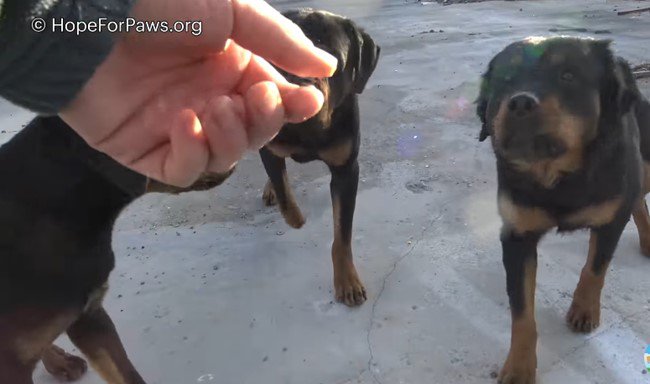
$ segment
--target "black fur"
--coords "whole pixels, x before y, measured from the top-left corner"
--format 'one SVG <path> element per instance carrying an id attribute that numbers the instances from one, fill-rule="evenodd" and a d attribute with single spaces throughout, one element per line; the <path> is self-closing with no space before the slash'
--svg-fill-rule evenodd
<path id="1" fill-rule="evenodd" d="M 509 45 L 491 60 L 483 76 L 476 111 L 481 122 L 480 141 L 491 137 L 497 163 L 498 193 L 507 206 L 499 208 L 504 221 L 501 237 L 504 264 L 513 322 L 517 322 L 512 337 L 518 341 L 511 348 L 510 356 L 501 373 L 501 378 L 513 383 L 526 382 L 535 378 L 525 376 L 535 368 L 527 365 L 535 359 L 521 354 L 534 353 L 536 338 L 530 340 L 530 335 L 535 326 L 526 311 L 525 290 L 531 276 L 525 273 L 526 265 L 536 269 L 538 240 L 552 227 L 564 232 L 586 227 L 592 231 L 591 256 L 584 270 L 572 306 L 567 315 L 568 324 L 576 331 L 590 331 L 599 325 L 600 291 L 605 273 L 625 225 L 645 194 L 643 170 L 650 157 L 650 105 L 638 90 L 627 62 L 613 54 L 609 42 L 562 37 L 547 39 L 541 42 L 521 41 Z M 566 145 L 556 152 L 538 151 L 533 143 L 541 137 L 555 139 L 558 134 L 551 125 L 563 123 L 564 115 L 552 116 L 544 115 L 554 100 L 573 123 L 583 121 L 584 125 L 566 124 L 562 130 L 592 127 L 579 132 L 578 159 L 548 183 L 537 174 L 566 154 Z M 620 201 L 612 215 L 598 220 L 598 208 L 611 201 Z M 598 303 L 591 303 L 597 310 L 585 310 L 585 289 L 596 289 L 592 296 L 598 298 Z M 523 94 L 529 104 L 523 109 L 512 100 Z M 573 221 L 572 216 L 591 208 L 586 220 Z M 509 214 L 513 210 L 526 217 L 518 222 Z M 516 137 L 517 148 L 511 148 L 511 134 Z M 635 210 L 635 215 L 647 216 L 647 208 L 642 214 Z M 539 220 L 539 225 L 526 226 Z M 522 346 L 522 339 L 531 344 Z"/>
<path id="2" fill-rule="evenodd" d="M 67 331 L 75 344 L 92 359 L 99 348 L 129 383 L 145 383 L 127 358 L 113 324 L 101 305 L 104 286 L 114 266 L 114 257 L 111 245 L 114 222 L 124 207 L 153 187 L 175 192 L 174 188 L 151 180 L 124 167 L 107 156 L 91 148 L 68 126 L 58 117 L 40 117 L 35 119 L 0 149 L 0 296 L 0 383 L 31 383 L 31 373 L 42 352 L 47 349 L 59 334 Z M 206 189 L 216 185 L 208 175 L 197 183 L 194 189 Z"/>
<path id="3" fill-rule="evenodd" d="M 356 276 L 356 271 L 345 269 L 352 263 L 342 260 L 351 257 L 350 244 L 359 172 L 357 159 L 360 141 L 360 129 L 358 97 L 364 90 L 370 77 L 377 66 L 380 50 L 371 37 L 351 20 L 328 12 L 303 9 L 283 13 L 299 26 L 308 38 L 318 47 L 338 58 L 338 67 L 334 75 L 327 79 L 304 79 L 282 72 L 291 81 L 298 84 L 312 84 L 323 91 L 326 103 L 318 115 L 300 124 L 288 124 L 283 127 L 275 139 L 260 151 L 261 156 L 281 210 L 291 226 L 300 227 L 304 222 L 287 184 L 285 157 L 291 157 L 295 162 L 303 163 L 318 160 L 326 162 L 332 174 L 331 191 L 334 206 L 339 206 L 341 211 L 336 226 L 343 232 L 335 236 L 335 244 L 342 241 L 344 246 L 332 248 L 335 261 L 335 281 L 338 275 Z M 353 299 L 340 299 L 351 305 L 365 301 L 365 293 L 358 289 Z M 346 149 L 335 155 L 331 154 L 341 148 Z M 338 265 L 345 265 L 344 270 L 339 270 Z M 340 289 L 335 287 L 339 297 Z M 339 280 L 348 280 L 348 276 Z"/>

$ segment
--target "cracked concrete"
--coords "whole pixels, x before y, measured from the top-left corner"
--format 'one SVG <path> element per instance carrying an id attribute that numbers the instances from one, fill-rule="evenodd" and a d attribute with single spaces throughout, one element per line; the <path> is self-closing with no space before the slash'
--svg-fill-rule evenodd
<path id="1" fill-rule="evenodd" d="M 346 384 L 495 383 L 493 375 L 503 361 L 509 347 L 509 315 L 498 235 L 500 225 L 495 206 L 495 166 L 488 144 L 477 142 L 479 126 L 473 111 L 479 76 L 490 58 L 507 43 L 526 36 L 565 33 L 614 39 L 616 50 L 634 63 L 650 60 L 650 14 L 620 17 L 613 10 L 636 7 L 638 2 L 565 0 L 510 2 L 495 1 L 447 6 L 398 0 L 286 0 L 272 2 L 283 9 L 309 5 L 348 15 L 367 28 L 383 48 L 381 62 L 362 99 L 361 179 L 353 241 L 357 267 L 368 288 L 369 302 L 354 310 L 332 302 L 330 249 L 332 228 L 327 169 L 320 164 L 289 165 L 290 179 L 308 223 L 300 230 L 289 229 L 275 208 L 265 208 L 260 200 L 265 178 L 259 159 L 253 154 L 242 161 L 236 174 L 221 189 L 178 196 L 148 195 L 124 211 L 115 230 L 114 243 L 117 262 L 106 303 L 131 357 L 149 384 L 217 383 L 222 384 Z M 634 228 L 630 225 L 623 234 L 604 289 L 601 328 L 590 336 L 571 334 L 563 320 L 587 253 L 587 233 L 581 232 L 565 236 L 549 235 L 540 247 L 537 298 L 539 384 L 650 384 L 650 374 L 642 376 L 644 348 L 650 343 L 650 278 L 650 261 L 640 255 Z M 29 116 L 0 103 L 0 143 L 8 139 Z M 55 383 L 41 368 L 34 377 L 37 384 Z M 99 377 L 91 371 L 80 383 L 101 384 Z M 649 82 L 640 85 L 650 95 Z M 60 344 L 72 348 L 64 337 Z"/>

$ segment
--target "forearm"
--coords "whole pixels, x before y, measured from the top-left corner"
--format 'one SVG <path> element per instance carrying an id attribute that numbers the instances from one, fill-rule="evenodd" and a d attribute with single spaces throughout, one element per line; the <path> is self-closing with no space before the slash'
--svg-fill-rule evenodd
<path id="1" fill-rule="evenodd" d="M 107 31 L 78 34 L 52 30 L 52 20 L 79 21 L 90 21 L 106 18 L 110 20 L 121 20 L 128 16 L 133 0 L 0 0 L 0 96 L 20 106 L 42 114 L 55 114 L 71 101 L 111 50 L 114 36 Z M 35 18 L 45 19 L 46 29 L 39 34 L 32 29 L 32 23 Z"/>

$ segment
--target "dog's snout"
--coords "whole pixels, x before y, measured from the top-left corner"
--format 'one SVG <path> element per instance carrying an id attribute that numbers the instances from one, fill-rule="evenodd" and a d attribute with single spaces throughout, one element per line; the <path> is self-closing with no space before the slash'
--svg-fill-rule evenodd
<path id="1" fill-rule="evenodd" d="M 521 93 L 513 96 L 509 101 L 508 106 L 508 110 L 518 116 L 522 117 L 526 116 L 535 110 L 539 104 L 537 98 L 532 95 L 525 93 Z"/>
<path id="2" fill-rule="evenodd" d="M 533 141 L 534 152 L 538 155 L 545 157 L 554 158 L 558 157 L 562 155 L 566 152 L 566 147 L 561 141 L 554 138 L 548 135 L 541 135 L 536 137 Z"/>

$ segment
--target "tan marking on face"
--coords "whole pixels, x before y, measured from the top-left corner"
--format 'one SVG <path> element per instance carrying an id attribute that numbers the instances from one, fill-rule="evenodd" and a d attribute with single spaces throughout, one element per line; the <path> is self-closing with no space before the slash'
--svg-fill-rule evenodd
<path id="1" fill-rule="evenodd" d="M 515 168 L 522 172 L 529 173 L 539 184 L 548 189 L 553 188 L 564 174 L 573 172 L 579 169 L 582 159 L 578 152 L 572 152 L 564 155 L 557 159 L 532 162 L 523 162 L 513 161 L 511 162 Z"/>
<path id="2" fill-rule="evenodd" d="M 545 126 L 544 131 L 549 135 L 562 142 L 567 150 L 563 155 L 556 158 L 532 161 L 511 160 L 512 165 L 517 169 L 522 172 L 531 174 L 536 181 L 546 188 L 553 188 L 564 175 L 581 169 L 583 165 L 584 151 L 585 144 L 593 140 L 597 133 L 597 123 L 600 112 L 600 100 L 595 94 L 593 100 L 597 112 L 592 121 L 581 119 L 564 111 L 556 97 L 549 97 L 540 103 L 541 112 L 545 120 Z"/>
<path id="3" fill-rule="evenodd" d="M 498 206 L 500 215 L 505 224 L 518 234 L 522 234 L 530 232 L 544 232 L 556 226 L 556 222 L 544 209 L 536 207 L 525 207 L 516 205 L 506 194 L 500 194 L 498 201 Z"/>
<path id="4" fill-rule="evenodd" d="M 609 223 L 613 221 L 620 208 L 623 201 L 622 196 L 611 200 L 590 206 L 582 209 L 570 215 L 562 220 L 571 225 L 578 226 L 583 226 L 598 227 Z"/>
<path id="5" fill-rule="evenodd" d="M 93 352 L 92 356 L 89 357 L 90 364 L 100 375 L 107 383 L 114 384 L 129 384 L 120 372 L 110 353 L 103 349 L 99 349 Z"/>
<path id="6" fill-rule="evenodd" d="M 44 324 L 36 329 L 24 334 L 20 334 L 15 341 L 15 349 L 18 359 L 25 364 L 31 364 L 36 362 L 41 356 L 44 350 L 50 346 L 58 336 L 66 330 L 76 319 L 77 315 L 71 312 L 58 315 L 50 319 Z"/>
<path id="7" fill-rule="evenodd" d="M 352 148 L 353 148 L 351 140 L 347 140 L 341 143 L 336 144 L 324 150 L 318 152 L 319 157 L 330 166 L 341 166 L 346 164 L 350 157 L 352 153 Z"/>

